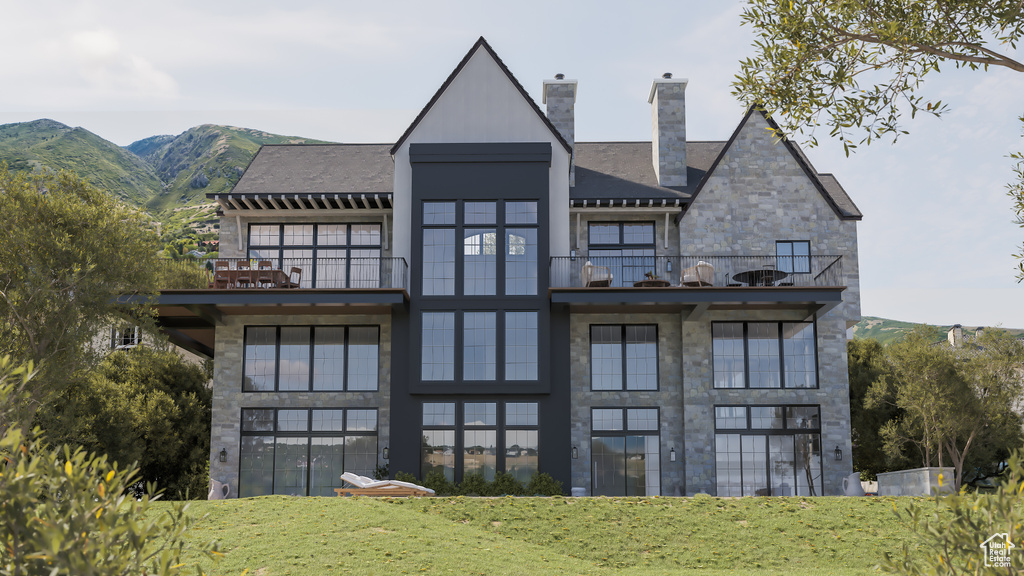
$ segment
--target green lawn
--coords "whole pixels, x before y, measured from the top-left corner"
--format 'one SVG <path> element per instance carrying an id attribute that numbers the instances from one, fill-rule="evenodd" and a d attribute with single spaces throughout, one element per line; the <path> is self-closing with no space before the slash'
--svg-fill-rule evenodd
<path id="1" fill-rule="evenodd" d="M 192 515 L 208 515 L 194 528 L 194 540 L 218 540 L 225 557 L 218 563 L 205 563 L 204 568 L 212 574 L 265 576 L 339 574 L 558 574 L 673 574 L 696 575 L 741 574 L 872 574 L 884 551 L 896 551 L 909 532 L 894 519 L 893 506 L 904 508 L 909 499 L 883 498 L 579 498 L 434 498 L 410 499 L 264 497 L 252 499 L 192 503 Z"/>

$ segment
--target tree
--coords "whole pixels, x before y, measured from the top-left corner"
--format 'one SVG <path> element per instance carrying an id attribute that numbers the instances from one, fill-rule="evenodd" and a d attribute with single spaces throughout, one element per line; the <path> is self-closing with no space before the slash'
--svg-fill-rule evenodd
<path id="1" fill-rule="evenodd" d="M 901 413 L 884 424 L 880 431 L 886 453 L 891 462 L 908 461 L 907 444 L 914 446 L 924 466 L 942 466 L 948 461 L 954 468 L 956 476 L 951 480 L 958 491 L 963 484 L 965 469 L 971 478 L 987 465 L 1005 458 L 1009 450 L 1021 446 L 1021 416 L 1013 409 L 1023 393 L 1021 375 L 1024 371 L 1024 349 L 1019 342 L 998 330 L 988 330 L 976 344 L 956 350 L 944 343 L 936 344 L 929 336 L 931 327 L 922 326 L 909 333 L 903 340 L 888 347 L 885 371 L 868 391 L 866 405 L 871 408 L 887 406 L 899 409 Z"/>
<path id="2" fill-rule="evenodd" d="M 37 422 L 52 442 L 81 446 L 87 451 L 102 454 L 123 466 L 135 463 L 139 471 L 136 488 L 140 493 L 146 483 L 153 482 L 168 495 L 176 499 L 205 498 L 208 481 L 212 392 L 206 385 L 212 376 L 208 370 L 184 360 L 176 353 L 140 346 L 133 349 L 115 352 L 106 357 L 95 371 L 71 381 L 65 389 L 37 413 Z"/>
<path id="3" fill-rule="evenodd" d="M 1024 73 L 1024 64 L 1010 57 L 1024 34 L 1024 4 L 1019 0 L 795 0 L 749 0 L 740 19 L 754 28 L 756 55 L 741 62 L 741 69 L 733 84 L 733 93 L 748 104 L 762 105 L 786 133 L 806 132 L 809 145 L 817 144 L 813 129 L 824 123 L 849 153 L 859 145 L 889 135 L 895 140 L 905 132 L 902 119 L 908 112 L 912 119 L 919 112 L 939 117 L 949 109 L 944 103 L 920 94 L 925 77 L 950 62 L 955 68 L 984 69 L 996 66 Z M 1018 154 L 1015 169 L 1018 180 L 1007 188 L 1017 207 L 1017 223 L 1024 227 L 1024 160 Z M 1024 245 L 1019 270 L 1018 281 L 1024 280 Z"/>
<path id="4" fill-rule="evenodd" d="M 870 339 L 853 339 L 848 342 L 848 355 L 851 421 L 853 449 L 853 468 L 868 476 L 864 480 L 873 480 L 879 472 L 887 472 L 893 470 L 893 466 L 888 462 L 879 431 L 884 424 L 900 415 L 901 411 L 894 406 L 886 405 L 871 408 L 865 407 L 865 399 L 872 384 L 880 378 L 885 370 L 885 350 L 878 341 Z"/>
<path id="5" fill-rule="evenodd" d="M 111 464 L 107 458 L 64 447 L 50 448 L 37 431 L 26 436 L 17 425 L 0 430 L 0 450 L 5 456 L 0 480 L 0 573 L 21 576 L 65 574 L 88 575 L 138 575 L 169 576 L 183 572 L 185 554 L 204 555 L 213 558 L 219 555 L 215 544 L 196 546 L 188 544 L 186 536 L 194 520 L 188 515 L 188 505 L 177 504 L 163 513 L 156 513 L 150 504 L 159 497 L 151 488 L 139 499 L 126 490 L 137 481 L 134 467 Z M 31 388 L 32 367 L 14 367 L 9 357 L 0 357 L 0 413 L 22 404 L 18 397 Z"/>
<path id="6" fill-rule="evenodd" d="M 37 408 L 51 399 L 78 370 L 96 363 L 93 341 L 106 331 L 116 318 L 131 314 L 135 323 L 145 323 L 147 315 L 143 304 L 131 308 L 115 303 L 118 294 L 156 294 L 159 270 L 158 245 L 155 234 L 147 230 L 148 221 L 142 214 L 123 205 L 69 173 L 15 174 L 0 165 L 0 276 L 0 355 L 10 355 L 19 363 L 33 362 L 39 369 L 22 404 L 10 414 L 26 431 Z"/>

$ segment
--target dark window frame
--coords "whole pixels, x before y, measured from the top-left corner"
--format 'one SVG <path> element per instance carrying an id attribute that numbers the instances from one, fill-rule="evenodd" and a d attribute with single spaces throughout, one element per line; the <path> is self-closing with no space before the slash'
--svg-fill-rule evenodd
<path id="1" fill-rule="evenodd" d="M 380 325 L 366 324 L 351 324 L 335 325 L 246 325 L 243 329 L 242 350 L 242 381 L 241 388 L 242 392 L 255 394 L 262 393 L 304 393 L 379 392 L 380 388 L 381 329 Z M 281 330 L 282 328 L 309 328 L 309 373 L 308 377 L 309 385 L 306 390 L 280 390 Z M 342 387 L 330 390 L 320 390 L 314 389 L 315 370 L 314 371 L 316 336 L 316 328 L 344 328 L 344 371 L 342 375 Z M 272 390 L 245 390 L 245 383 L 247 363 L 246 358 L 246 346 L 248 331 L 252 328 L 275 328 L 274 377 L 274 386 Z M 350 328 L 377 328 L 377 380 L 373 389 L 361 389 L 349 390 Z"/>
<path id="2" fill-rule="evenodd" d="M 372 437 L 377 439 L 375 451 L 379 461 L 380 437 L 380 411 L 378 407 L 316 407 L 274 408 L 246 406 L 239 409 L 240 435 L 238 446 L 239 450 L 239 465 L 238 486 L 241 491 L 241 457 L 242 439 L 246 437 L 261 436 L 270 436 L 276 448 L 276 438 L 306 438 L 311 441 L 307 444 L 307 462 L 309 462 L 314 438 L 344 438 L 349 436 Z M 343 410 L 343 418 L 340 430 L 326 431 L 313 431 L 313 412 L 320 410 Z M 278 430 L 278 419 L 280 410 L 305 410 L 307 414 L 307 429 L 303 431 Z M 245 412 L 250 410 L 273 410 L 273 430 L 245 430 Z M 347 431 L 350 410 L 373 411 L 376 416 L 376 426 L 374 431 Z M 309 496 L 312 468 L 307 465 L 305 482 L 306 490 L 305 496 Z M 275 494 L 275 475 L 272 473 L 270 480 L 271 494 Z M 272 470 L 276 469 L 277 452 L 275 447 Z"/>
<path id="3" fill-rule="evenodd" d="M 787 273 L 791 275 L 811 273 L 811 260 L 812 256 L 810 240 L 776 240 L 776 264 L 779 270 Z M 794 249 L 797 244 L 807 245 L 807 256 L 797 256 Z M 783 245 L 788 245 L 790 248 L 790 255 L 779 255 L 779 247 Z M 792 263 L 791 269 L 787 270 L 781 264 L 787 257 Z M 797 262 L 806 263 L 806 268 L 797 269 Z"/>
<path id="4" fill-rule="evenodd" d="M 495 472 L 507 472 L 506 451 L 505 447 L 507 442 L 506 432 L 510 430 L 537 431 L 538 442 L 537 450 L 539 455 L 541 447 L 541 407 L 542 403 L 539 399 L 511 398 L 457 398 L 445 397 L 426 400 L 419 403 L 420 425 L 420 437 L 424 431 L 454 431 L 454 473 L 455 482 L 460 482 L 464 479 L 465 469 L 464 455 L 465 447 L 465 431 L 470 430 L 495 430 Z M 467 403 L 496 404 L 495 425 L 469 425 L 465 423 L 465 407 Z M 424 425 L 423 420 L 423 408 L 425 404 L 454 404 L 454 425 Z M 537 412 L 537 425 L 507 425 L 506 404 L 534 404 Z M 424 474 L 422 453 L 419 457 L 419 473 L 422 481 Z M 540 461 L 538 457 L 537 471 L 540 471 Z"/>
<path id="5" fill-rule="evenodd" d="M 316 288 L 317 274 L 318 251 L 322 249 L 335 251 L 344 250 L 346 289 L 352 280 L 352 273 L 351 250 L 378 250 L 378 259 L 384 258 L 383 247 L 384 239 L 384 227 L 382 222 L 250 222 L 247 227 L 246 246 L 246 253 L 251 259 L 252 250 L 263 251 L 277 250 L 277 256 L 267 258 L 258 257 L 264 259 L 276 260 L 279 264 L 289 259 L 283 255 L 286 250 L 311 250 L 310 260 L 312 265 L 309 278 L 310 286 Z M 318 226 L 346 226 L 346 244 L 342 245 L 331 244 L 319 245 L 318 240 Z M 284 234 L 285 226 L 312 226 L 312 244 L 284 245 Z M 374 245 L 366 244 L 352 245 L 352 227 L 360 225 L 377 226 L 381 241 Z M 278 245 L 252 245 L 252 230 L 253 226 L 278 226 Z M 338 258 L 326 256 L 322 258 Z"/>
<path id="6" fill-rule="evenodd" d="M 589 334 L 590 344 L 589 354 L 590 374 L 590 388 L 592 392 L 613 392 L 617 391 L 632 392 L 656 392 L 660 390 L 660 353 L 658 324 L 589 324 Z M 621 327 L 621 387 L 616 389 L 598 389 L 594 388 L 593 331 L 593 327 L 616 327 Z M 628 360 L 627 353 L 628 345 L 626 335 L 628 327 L 655 327 L 655 387 L 651 389 L 641 388 L 630 388 L 626 385 L 628 380 L 627 373 Z"/>
<path id="7" fill-rule="evenodd" d="M 541 348 L 542 336 L 540 323 L 542 319 L 540 310 L 534 309 L 506 308 L 425 308 L 420 311 L 420 346 L 419 355 L 420 359 L 418 381 L 425 385 L 450 385 L 454 383 L 461 383 L 469 386 L 482 387 L 508 384 L 516 386 L 537 384 L 541 379 Z M 537 314 L 537 378 L 532 380 L 512 380 L 507 378 L 506 332 L 507 326 L 506 313 L 522 313 L 531 312 Z M 423 358 L 423 346 L 427 343 L 422 338 L 423 323 L 421 316 L 432 313 L 450 313 L 454 315 L 453 330 L 453 378 L 449 380 L 427 380 L 422 378 Z M 495 313 L 495 379 L 471 380 L 465 378 L 465 317 L 466 313 Z"/>
<path id="8" fill-rule="evenodd" d="M 813 390 L 820 389 L 820 362 L 818 350 L 817 320 L 811 322 L 787 320 L 781 321 L 766 320 L 762 321 L 743 321 L 715 321 L 711 323 L 712 359 L 711 365 L 712 375 L 712 388 L 718 390 L 777 390 L 781 389 L 798 390 Z M 715 385 L 714 338 L 714 327 L 718 324 L 743 324 L 744 378 L 744 387 L 719 387 Z M 749 324 L 776 324 L 778 329 L 779 371 L 779 387 L 751 387 L 750 382 Z M 783 324 L 810 324 L 813 332 L 814 368 L 814 386 L 809 387 L 799 386 L 787 386 L 785 342 Z"/>
<path id="9" fill-rule="evenodd" d="M 590 423 L 590 448 L 592 452 L 595 438 L 602 438 L 611 437 L 622 438 L 640 436 L 657 438 L 656 442 L 658 447 L 658 484 L 659 496 L 663 489 L 662 483 L 664 471 L 661 460 L 662 456 L 661 411 L 660 406 L 591 406 Z M 622 430 L 595 430 L 594 425 L 594 410 L 622 410 Z M 643 429 L 630 429 L 629 424 L 629 410 L 655 410 L 657 417 L 657 430 Z M 595 494 L 595 479 L 592 473 L 590 482 L 591 486 L 591 494 Z M 594 454 L 591 452 L 591 470 L 594 470 Z M 653 496 L 651 493 L 646 496 Z"/>

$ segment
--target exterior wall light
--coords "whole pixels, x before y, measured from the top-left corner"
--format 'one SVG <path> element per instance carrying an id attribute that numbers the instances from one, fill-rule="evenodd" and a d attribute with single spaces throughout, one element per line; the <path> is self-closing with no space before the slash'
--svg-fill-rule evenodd
<path id="1" fill-rule="evenodd" d="M 843 453 L 839 446 L 837 445 L 834 451 L 834 457 L 835 461 L 842 461 L 843 457 Z"/>
<path id="2" fill-rule="evenodd" d="M 389 447 L 385 446 L 382 451 L 382 455 L 384 460 L 389 460 Z"/>
<path id="3" fill-rule="evenodd" d="M 228 462 L 226 461 L 228 456 L 225 448 L 222 448 L 222 449 L 219 454 L 219 462 L 224 463 Z"/>
<path id="4" fill-rule="evenodd" d="M 571 450 L 571 455 L 572 459 L 578 459 L 579 454 L 578 453 L 578 448 L 574 445 Z"/>
<path id="5" fill-rule="evenodd" d="M 674 447 L 670 448 L 670 452 L 669 455 L 671 463 L 676 461 L 676 450 L 675 452 Z"/>

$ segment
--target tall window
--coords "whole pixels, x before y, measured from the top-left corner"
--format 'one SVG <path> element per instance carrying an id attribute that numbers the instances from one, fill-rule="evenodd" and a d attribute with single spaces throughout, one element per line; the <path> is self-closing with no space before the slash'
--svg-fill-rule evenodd
<path id="1" fill-rule="evenodd" d="M 245 330 L 244 367 L 243 391 L 252 392 L 293 391 L 374 391 L 378 389 L 379 343 L 379 326 L 249 326 Z"/>
<path id="2" fill-rule="evenodd" d="M 721 388 L 817 388 L 816 340 L 814 324 L 805 322 L 717 322 L 712 324 L 712 339 L 714 374 L 714 387 Z"/>
<path id="3" fill-rule="evenodd" d="M 423 432 L 421 472 L 423 478 L 432 471 L 441 471 L 451 482 L 468 474 L 479 474 L 489 481 L 493 480 L 497 471 L 504 471 L 525 483 L 538 469 L 538 404 L 534 402 L 508 402 L 485 401 L 481 402 L 428 402 L 423 404 Z"/>
<path id="4" fill-rule="evenodd" d="M 660 495 L 659 412 L 657 408 L 592 408 L 592 494 L 610 496 L 643 496 Z"/>
<path id="5" fill-rule="evenodd" d="M 715 406 L 715 429 L 716 468 L 718 496 L 814 496 L 823 495 L 819 406 Z"/>
<path id="6" fill-rule="evenodd" d="M 341 475 L 344 471 L 371 476 L 377 464 L 377 409 L 242 409 L 238 491 L 240 498 L 272 494 L 326 496 L 335 496 L 333 489 L 342 487 Z"/>
<path id="7" fill-rule="evenodd" d="M 538 311 L 532 311 L 432 311 L 422 313 L 421 379 L 425 381 L 453 381 L 458 380 L 474 382 L 520 381 L 536 381 L 538 377 Z"/>
<path id="8" fill-rule="evenodd" d="M 256 259 L 270 259 L 275 266 L 287 271 L 296 266 L 303 269 L 300 288 L 375 288 L 380 286 L 381 224 L 302 224 L 292 225 L 270 224 L 252 224 L 249 229 L 249 257 Z"/>
<path id="9" fill-rule="evenodd" d="M 655 224 L 651 222 L 622 222 L 618 223 L 589 223 L 589 240 L 588 257 L 592 264 L 609 267 L 613 275 L 613 286 L 632 286 L 634 282 L 644 280 L 647 272 L 656 272 L 655 245 Z"/>
<path id="10" fill-rule="evenodd" d="M 591 377 L 593 390 L 656 390 L 658 386 L 657 326 L 653 325 L 591 325 Z"/>
<path id="11" fill-rule="evenodd" d="M 461 295 L 474 296 L 503 295 L 538 295 L 537 201 L 451 201 L 451 202 L 423 202 L 423 252 L 422 293 L 426 296 L 446 296 Z"/>
<path id="12" fill-rule="evenodd" d="M 811 269 L 810 262 L 810 241 L 777 241 L 776 244 L 778 270 L 791 274 L 810 273 Z"/>

